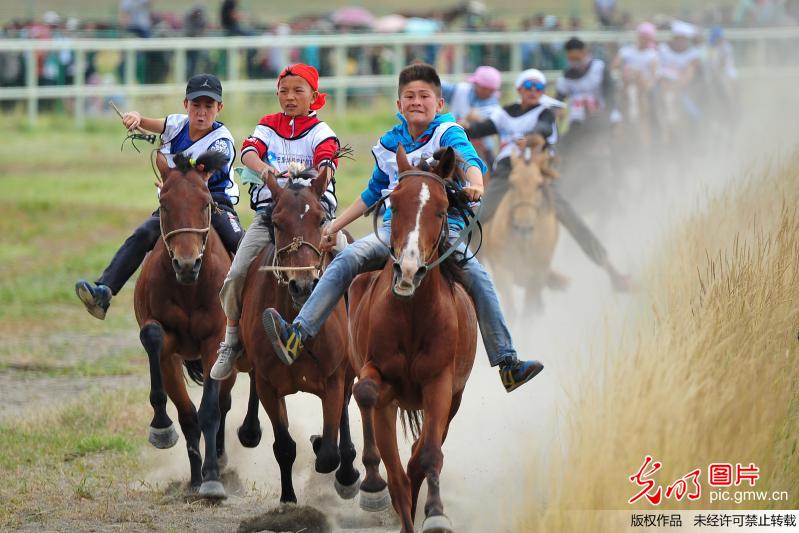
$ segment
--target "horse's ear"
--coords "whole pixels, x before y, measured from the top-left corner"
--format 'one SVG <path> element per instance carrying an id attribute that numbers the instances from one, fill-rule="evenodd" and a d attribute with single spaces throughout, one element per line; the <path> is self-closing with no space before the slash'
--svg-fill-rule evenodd
<path id="1" fill-rule="evenodd" d="M 267 187 L 270 191 L 274 202 L 276 202 L 279 197 L 282 193 L 283 189 L 279 185 L 275 176 L 271 171 L 267 171 L 264 178 L 264 181 Z"/>
<path id="2" fill-rule="evenodd" d="M 329 166 L 323 166 L 321 170 L 313 180 L 311 186 L 311 190 L 317 197 L 321 198 L 327 188 L 327 186 L 332 170 Z"/>
<path id="3" fill-rule="evenodd" d="M 405 172 L 413 168 L 407 158 L 406 152 L 401 142 L 398 146 L 396 156 L 397 164 L 399 173 Z"/>
<path id="4" fill-rule="evenodd" d="M 448 146 L 440 156 L 437 168 L 439 176 L 446 180 L 451 177 L 455 171 L 457 163 L 457 157 L 453 148 Z"/>

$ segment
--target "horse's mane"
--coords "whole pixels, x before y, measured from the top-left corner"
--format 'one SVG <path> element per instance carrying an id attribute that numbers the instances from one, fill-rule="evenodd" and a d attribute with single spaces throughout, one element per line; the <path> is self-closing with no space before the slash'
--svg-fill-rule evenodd
<path id="1" fill-rule="evenodd" d="M 218 151 L 212 150 L 202 153 L 194 162 L 187 156 L 183 154 L 176 154 L 173 159 L 176 169 L 183 174 L 187 174 L 190 170 L 195 169 L 204 172 L 214 172 L 223 168 L 228 163 L 228 155 Z"/>
<path id="2" fill-rule="evenodd" d="M 525 136 L 525 146 L 533 150 L 545 150 L 548 148 L 548 144 L 545 138 L 540 133 L 533 133 Z M 555 178 L 559 177 L 559 173 L 551 166 L 553 161 L 553 156 L 548 155 L 541 166 L 540 171 L 544 177 Z"/>
<path id="3" fill-rule="evenodd" d="M 465 286 L 462 266 L 460 263 L 462 256 L 457 253 L 453 253 L 442 262 L 439 266 L 444 277 L 450 284 L 457 283 Z M 432 161 L 426 160 L 421 160 L 418 168 L 424 171 L 433 172 L 437 166 L 442 156 L 445 152 L 447 148 L 441 148 L 433 154 Z M 462 184 L 466 182 L 465 174 L 464 170 L 465 166 L 463 158 L 455 150 L 456 163 L 454 172 L 452 178 Z M 440 256 L 449 249 L 448 239 L 442 239 L 438 250 Z"/>

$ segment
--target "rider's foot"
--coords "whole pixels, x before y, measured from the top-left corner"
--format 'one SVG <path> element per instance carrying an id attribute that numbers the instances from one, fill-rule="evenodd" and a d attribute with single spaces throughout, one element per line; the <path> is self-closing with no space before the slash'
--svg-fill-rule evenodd
<path id="1" fill-rule="evenodd" d="M 287 323 L 274 308 L 268 308 L 263 313 L 262 320 L 265 331 L 271 342 L 276 355 L 280 361 L 287 365 L 291 365 L 299 356 L 303 348 L 303 337 L 302 333 L 297 325 Z"/>
<path id="2" fill-rule="evenodd" d="M 632 279 L 629 275 L 619 274 L 621 273 L 612 272 L 610 276 L 613 289 L 618 292 L 630 292 L 635 290 L 635 285 Z"/>
<path id="3" fill-rule="evenodd" d="M 93 316 L 102 320 L 105 318 L 112 296 L 111 288 L 100 284 L 94 286 L 89 282 L 85 280 L 79 280 L 75 286 L 75 290 L 78 297 L 84 304 L 88 312 Z"/>
<path id="4" fill-rule="evenodd" d="M 500 365 L 499 370 L 502 382 L 507 392 L 511 392 L 520 386 L 529 381 L 544 369 L 543 364 L 537 361 L 523 361 L 513 358 Z"/>
<path id="5" fill-rule="evenodd" d="M 217 359 L 210 372 L 210 378 L 220 381 L 228 378 L 231 374 L 236 361 L 242 355 L 242 347 L 240 343 L 230 345 L 223 341 L 219 345 Z"/>

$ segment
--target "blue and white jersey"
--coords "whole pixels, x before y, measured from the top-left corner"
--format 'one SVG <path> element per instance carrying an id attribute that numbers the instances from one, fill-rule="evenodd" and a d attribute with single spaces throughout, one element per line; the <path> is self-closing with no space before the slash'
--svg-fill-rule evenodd
<path id="1" fill-rule="evenodd" d="M 239 198 L 239 190 L 231 174 L 231 168 L 236 156 L 234 141 L 230 132 L 221 122 L 215 121 L 210 132 L 193 142 L 189 137 L 189 124 L 188 115 L 182 114 L 173 114 L 166 117 L 164 130 L 161 135 L 161 144 L 160 152 L 165 155 L 169 168 L 175 168 L 174 155 L 182 154 L 194 160 L 204 152 L 212 150 L 224 153 L 227 157 L 227 163 L 224 168 L 216 172 L 209 178 L 208 185 L 213 197 L 218 201 L 222 201 L 235 205 Z"/>
<path id="2" fill-rule="evenodd" d="M 382 136 L 372 150 L 375 161 L 373 172 L 366 189 L 360 195 L 366 205 L 370 206 L 379 200 L 381 196 L 396 188 L 399 176 L 396 153 L 400 143 L 404 147 L 410 164 L 416 166 L 421 160 L 430 158 L 439 148 L 451 147 L 457 151 L 467 167 L 478 166 L 483 174 L 487 169 L 485 163 L 480 159 L 462 127 L 455 122 L 451 114 L 437 115 L 425 132 L 416 139 L 411 138 L 407 123 L 402 115 L 398 113 L 400 123 Z M 383 220 L 390 220 L 391 211 L 388 207 Z M 449 222 L 462 225 L 462 221 L 451 217 Z"/>
<path id="3" fill-rule="evenodd" d="M 487 98 L 483 99 L 479 99 L 472 83 L 468 82 L 462 82 L 455 84 L 446 82 L 442 82 L 442 95 L 448 106 L 448 112 L 453 115 L 456 121 L 460 121 L 466 118 L 473 109 L 482 119 L 487 119 L 495 108 L 500 107 L 499 100 L 496 94 L 493 94 Z"/>

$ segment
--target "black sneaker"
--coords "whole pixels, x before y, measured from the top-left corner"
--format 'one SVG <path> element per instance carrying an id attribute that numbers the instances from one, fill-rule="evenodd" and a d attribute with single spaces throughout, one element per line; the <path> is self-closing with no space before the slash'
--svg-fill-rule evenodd
<path id="1" fill-rule="evenodd" d="M 511 392 L 520 386 L 529 381 L 544 369 L 543 364 L 537 361 L 528 361 L 512 360 L 514 361 L 502 364 L 499 369 L 501 380 L 507 392 Z"/>
<path id="2" fill-rule="evenodd" d="M 89 282 L 85 280 L 79 280 L 75 286 L 75 290 L 78 297 L 84 304 L 88 312 L 93 316 L 101 320 L 104 320 L 111 301 L 112 295 L 110 288 L 104 285 L 93 285 Z"/>

